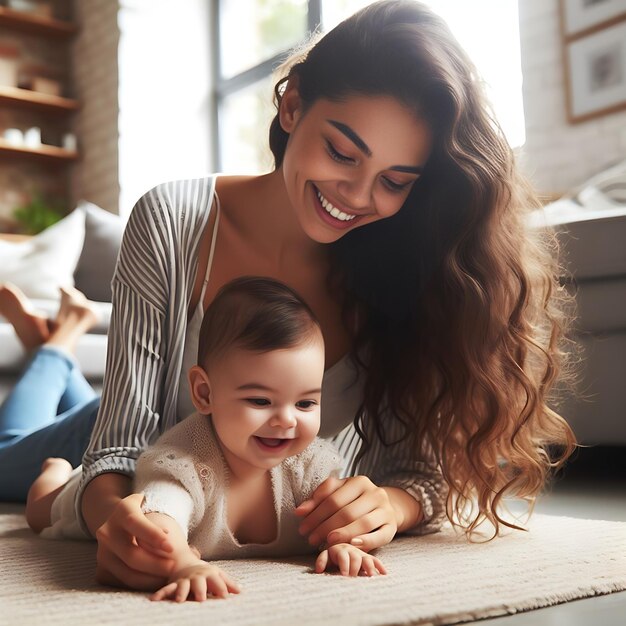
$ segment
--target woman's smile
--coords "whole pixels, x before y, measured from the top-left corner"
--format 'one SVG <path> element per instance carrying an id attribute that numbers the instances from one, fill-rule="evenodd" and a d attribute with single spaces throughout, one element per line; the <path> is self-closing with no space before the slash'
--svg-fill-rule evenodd
<path id="1" fill-rule="evenodd" d="M 325 197 L 315 185 L 312 185 L 313 193 L 313 199 L 314 205 L 321 219 L 334 228 L 341 229 L 346 229 L 356 225 L 366 215 L 358 215 L 338 208 Z"/>

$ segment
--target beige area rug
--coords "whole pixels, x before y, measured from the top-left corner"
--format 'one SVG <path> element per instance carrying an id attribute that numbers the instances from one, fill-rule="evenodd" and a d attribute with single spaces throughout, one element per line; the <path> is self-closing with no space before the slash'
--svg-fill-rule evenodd
<path id="1" fill-rule="evenodd" d="M 399 538 L 378 553 L 390 571 L 388 576 L 351 578 L 311 573 L 312 559 L 298 558 L 277 561 L 259 560 L 223 562 L 223 567 L 234 576 L 244 588 L 241 594 L 228 599 L 186 604 L 151 603 L 145 594 L 117 591 L 97 586 L 93 581 L 94 545 L 90 543 L 45 541 L 33 535 L 26 526 L 18 506 L 0 505 L 0 625 L 61 624 L 67 625 L 172 624 L 301 625 L 312 624 L 451 624 L 524 611 L 577 599 L 626 589 L 626 523 L 584 520 L 536 515 L 532 520 L 529 533 L 516 532 L 488 544 L 470 544 L 449 529 L 423 538 Z"/>

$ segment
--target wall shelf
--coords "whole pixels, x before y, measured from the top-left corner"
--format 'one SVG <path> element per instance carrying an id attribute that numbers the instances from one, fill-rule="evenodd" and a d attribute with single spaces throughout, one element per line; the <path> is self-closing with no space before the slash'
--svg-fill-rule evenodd
<path id="1" fill-rule="evenodd" d="M 78 160 L 79 156 L 78 152 L 67 150 L 63 148 L 43 144 L 36 148 L 32 148 L 21 146 L 13 146 L 0 137 L 0 156 L 19 157 L 30 158 L 45 161 L 49 163 L 69 163 Z"/>
<path id="2" fill-rule="evenodd" d="M 78 30 L 76 25 L 66 21 L 15 10 L 5 7 L 0 7 L 0 27 L 5 26 L 31 34 L 57 38 L 68 38 L 73 36 Z"/>
<path id="3" fill-rule="evenodd" d="M 0 104 L 7 106 L 15 106 L 21 109 L 25 107 L 38 109 L 53 113 L 72 113 L 80 108 L 79 101 L 25 89 L 0 85 Z"/>

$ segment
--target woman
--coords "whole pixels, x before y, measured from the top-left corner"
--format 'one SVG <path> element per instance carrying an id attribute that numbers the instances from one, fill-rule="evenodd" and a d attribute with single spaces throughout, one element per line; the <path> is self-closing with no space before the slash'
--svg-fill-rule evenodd
<path id="1" fill-rule="evenodd" d="M 301 531 L 315 544 L 361 539 L 364 551 L 374 549 L 398 532 L 436 532 L 445 516 L 470 533 L 483 521 L 514 526 L 500 515 L 499 504 L 505 495 L 536 496 L 552 465 L 547 446 L 564 445 L 563 460 L 572 451 L 574 438 L 567 424 L 547 406 L 547 395 L 559 370 L 561 324 L 552 258 L 525 230 L 525 214 L 534 204 L 516 170 L 511 150 L 488 112 L 475 70 L 443 22 L 421 4 L 408 0 L 389 0 L 370 5 L 329 32 L 303 57 L 292 62 L 275 90 L 278 109 L 269 133 L 276 167 L 269 175 L 248 177 L 213 177 L 158 186 L 140 199 L 129 219 L 113 284 L 114 304 L 102 403 L 87 452 L 76 504 L 83 527 L 98 539 L 98 579 L 106 583 L 153 589 L 166 578 L 169 560 L 153 557 L 137 544 L 167 545 L 166 536 L 141 515 L 141 495 L 130 493 L 135 458 L 150 442 L 188 413 L 182 373 L 196 356 L 198 319 L 223 283 L 249 273 L 277 278 L 299 292 L 321 321 L 327 354 L 321 436 L 333 437 L 346 460 L 346 480 L 327 480 L 297 512 L 303 516 Z"/>

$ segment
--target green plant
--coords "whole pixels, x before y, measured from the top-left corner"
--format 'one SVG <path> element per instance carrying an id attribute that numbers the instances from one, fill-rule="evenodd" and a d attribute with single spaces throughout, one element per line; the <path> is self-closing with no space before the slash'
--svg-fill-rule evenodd
<path id="1" fill-rule="evenodd" d="M 35 235 L 64 218 L 63 209 L 58 206 L 46 201 L 41 194 L 36 193 L 28 203 L 14 210 L 13 216 L 20 225 L 20 230 L 26 234 Z"/>

